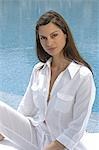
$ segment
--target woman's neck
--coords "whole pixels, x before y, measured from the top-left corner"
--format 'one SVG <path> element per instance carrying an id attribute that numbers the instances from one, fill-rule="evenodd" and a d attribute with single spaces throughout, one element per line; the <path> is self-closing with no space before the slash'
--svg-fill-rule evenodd
<path id="1" fill-rule="evenodd" d="M 63 69 L 67 67 L 69 65 L 70 61 L 70 59 L 69 61 L 67 57 L 67 59 L 63 57 L 64 58 L 58 57 L 54 57 L 53 56 L 52 61 L 51 67 L 54 68 L 59 69 Z"/>

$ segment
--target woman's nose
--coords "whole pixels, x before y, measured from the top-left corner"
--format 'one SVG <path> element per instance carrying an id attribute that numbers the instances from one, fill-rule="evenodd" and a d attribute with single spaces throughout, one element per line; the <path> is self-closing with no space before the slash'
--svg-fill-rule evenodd
<path id="1" fill-rule="evenodd" d="M 52 45 L 53 41 L 51 38 L 48 38 L 46 42 L 46 45 L 50 47 Z"/>

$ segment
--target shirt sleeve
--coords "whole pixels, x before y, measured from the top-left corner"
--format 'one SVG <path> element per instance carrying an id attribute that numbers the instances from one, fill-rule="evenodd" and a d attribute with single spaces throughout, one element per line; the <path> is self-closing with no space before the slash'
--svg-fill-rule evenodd
<path id="1" fill-rule="evenodd" d="M 63 133 L 58 137 L 57 136 L 57 140 L 61 143 L 67 148 L 71 150 L 73 150 L 77 144 L 78 144 L 84 133 L 86 129 L 91 112 L 93 104 L 95 97 L 95 95 L 96 91 L 94 82 L 92 73 L 89 74 L 83 77 L 82 82 L 81 82 L 76 94 L 74 107 L 73 110 L 73 119 L 70 124 L 69 124 L 67 129 L 65 129 Z"/>

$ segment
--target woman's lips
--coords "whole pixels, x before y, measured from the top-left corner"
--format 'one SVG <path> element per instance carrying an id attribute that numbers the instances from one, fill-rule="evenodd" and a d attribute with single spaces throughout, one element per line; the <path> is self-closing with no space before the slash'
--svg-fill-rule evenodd
<path id="1" fill-rule="evenodd" d="M 52 51 L 56 49 L 56 47 L 52 48 L 49 48 L 46 50 L 51 51 Z"/>

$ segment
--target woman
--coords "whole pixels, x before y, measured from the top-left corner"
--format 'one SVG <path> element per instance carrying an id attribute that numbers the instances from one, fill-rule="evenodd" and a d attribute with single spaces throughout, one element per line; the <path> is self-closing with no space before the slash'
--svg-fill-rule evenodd
<path id="1" fill-rule="evenodd" d="M 53 11 L 49 11 L 42 15 L 38 21 L 36 27 L 36 43 L 37 55 L 40 61 L 37 65 L 35 65 L 33 70 L 29 84 L 26 92 L 20 104 L 17 112 L 3 103 L 0 104 L 0 131 L 11 139 L 16 143 L 23 149 L 44 150 L 84 150 L 86 149 L 81 142 L 82 137 L 85 133 L 87 124 L 91 113 L 92 107 L 95 97 L 95 87 L 93 78 L 93 74 L 91 68 L 87 62 L 81 57 L 76 47 L 74 42 L 69 28 L 67 24 L 61 15 Z M 18 127 L 14 126 L 17 124 Z"/>

